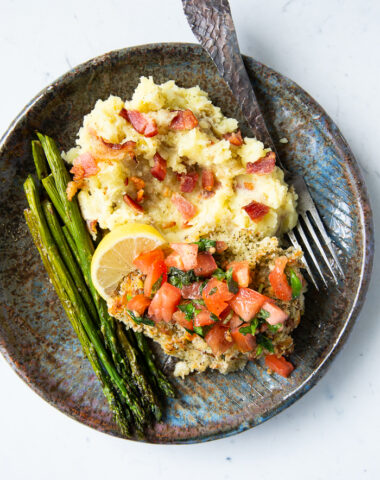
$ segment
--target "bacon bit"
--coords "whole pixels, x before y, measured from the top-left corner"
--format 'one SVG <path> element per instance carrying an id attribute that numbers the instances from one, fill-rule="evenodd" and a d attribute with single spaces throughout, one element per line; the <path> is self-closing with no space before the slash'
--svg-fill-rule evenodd
<path id="1" fill-rule="evenodd" d="M 136 143 L 137 142 L 131 141 L 127 141 L 123 143 L 117 144 L 109 142 L 100 137 L 101 140 L 104 146 L 112 150 L 121 151 L 130 151 L 135 147 Z"/>
<path id="2" fill-rule="evenodd" d="M 182 195 L 176 193 L 172 195 L 171 200 L 183 217 L 186 223 L 196 215 L 197 211 L 196 207 L 190 202 L 183 197 Z"/>
<path id="3" fill-rule="evenodd" d="M 216 241 L 216 246 L 215 244 L 216 251 L 217 253 L 221 253 L 227 249 L 228 247 L 226 243 L 227 242 L 221 241 Z"/>
<path id="4" fill-rule="evenodd" d="M 145 181 L 138 177 L 133 176 L 129 178 L 134 184 L 136 188 L 137 189 L 139 190 L 144 188 L 145 186 Z"/>
<path id="5" fill-rule="evenodd" d="M 87 227 L 90 233 L 97 233 L 97 220 L 88 220 L 86 221 Z"/>
<path id="6" fill-rule="evenodd" d="M 91 151 L 96 160 L 102 161 L 106 161 L 119 160 L 123 159 L 127 153 L 132 157 L 134 157 L 134 148 L 137 142 L 131 141 L 127 141 L 121 144 L 117 144 L 111 143 L 107 141 L 100 137 L 94 129 L 90 127 L 88 131 L 92 138 L 92 146 Z"/>
<path id="7" fill-rule="evenodd" d="M 173 227 L 176 226 L 177 223 L 175 221 L 171 221 L 161 225 L 161 228 L 164 229 L 168 229 Z"/>
<path id="8" fill-rule="evenodd" d="M 136 110 L 127 110 L 123 108 L 119 113 L 120 116 L 132 124 L 132 127 L 139 133 L 147 137 L 152 137 L 158 134 L 157 124 L 156 124 L 155 120 L 151 118 L 147 115 L 140 112 Z"/>
<path id="9" fill-rule="evenodd" d="M 256 162 L 252 163 L 253 162 L 248 162 L 246 166 L 247 173 L 254 173 L 260 175 L 264 175 L 270 173 L 274 170 L 276 161 L 276 157 L 274 152 L 267 152 L 265 156 L 260 158 Z"/>
<path id="10" fill-rule="evenodd" d="M 167 163 L 165 159 L 157 152 L 156 153 L 153 158 L 154 162 L 154 165 L 151 170 L 151 174 L 157 179 L 160 181 L 164 180 L 166 176 L 167 167 Z"/>
<path id="11" fill-rule="evenodd" d="M 80 184 L 76 181 L 71 181 L 69 182 L 68 182 L 66 190 L 66 191 L 67 198 L 70 202 L 72 199 L 75 195 L 80 187 Z"/>
<path id="12" fill-rule="evenodd" d="M 182 224 L 182 228 L 186 229 L 194 227 L 192 226 L 194 225 L 187 223 L 189 222 L 185 222 Z"/>
<path id="13" fill-rule="evenodd" d="M 248 190 L 254 190 L 254 185 L 252 183 L 248 182 L 244 182 L 244 188 Z"/>
<path id="14" fill-rule="evenodd" d="M 142 203 L 144 200 L 144 191 L 145 190 L 141 189 L 139 190 L 138 191 L 136 196 L 136 200 L 138 203 Z"/>
<path id="15" fill-rule="evenodd" d="M 237 131 L 232 133 L 228 133 L 224 135 L 223 134 L 223 138 L 229 141 L 232 145 L 239 146 L 243 145 L 244 142 L 240 130 Z"/>
<path id="16" fill-rule="evenodd" d="M 127 177 L 124 181 L 124 183 L 127 187 L 129 183 L 129 178 Z"/>
<path id="17" fill-rule="evenodd" d="M 194 128 L 199 124 L 197 119 L 191 110 L 187 109 L 188 110 L 178 110 L 176 115 L 171 122 L 170 128 L 176 130 L 190 130 Z"/>
<path id="18" fill-rule="evenodd" d="M 261 203 L 254 201 L 251 202 L 251 203 L 243 207 L 242 207 L 253 221 L 257 222 L 261 220 L 269 211 L 270 209 L 269 207 Z"/>
<path id="19" fill-rule="evenodd" d="M 177 174 L 177 177 L 180 182 L 180 191 L 184 193 L 191 193 L 194 189 L 198 181 L 199 176 L 198 173 L 194 172 L 187 172 L 189 173 L 185 173 Z"/>
<path id="20" fill-rule="evenodd" d="M 77 157 L 74 161 L 73 166 L 70 171 L 74 176 L 73 178 L 74 182 L 77 182 L 83 180 L 83 178 L 88 177 L 95 175 L 99 172 L 99 168 L 93 156 L 89 153 L 83 153 Z"/>
<path id="21" fill-rule="evenodd" d="M 210 170 L 203 170 L 202 173 L 202 185 L 203 189 L 210 192 L 213 190 L 215 181 L 213 172 Z"/>
<path id="22" fill-rule="evenodd" d="M 143 213 L 143 207 L 140 205 L 127 194 L 126 193 L 123 197 L 123 199 L 127 205 L 136 210 L 137 212 L 142 213 Z"/>

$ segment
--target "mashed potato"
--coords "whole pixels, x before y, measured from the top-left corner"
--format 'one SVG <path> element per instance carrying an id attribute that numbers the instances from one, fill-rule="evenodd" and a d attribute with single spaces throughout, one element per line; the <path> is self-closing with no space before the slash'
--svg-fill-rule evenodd
<path id="1" fill-rule="evenodd" d="M 106 101 L 98 100 L 94 108 L 84 119 L 83 125 L 78 134 L 77 146 L 63 155 L 67 163 L 73 163 L 79 154 L 90 153 L 97 159 L 98 173 L 84 179 L 78 197 L 83 216 L 89 222 L 97 222 L 102 229 L 111 230 L 116 226 L 128 222 L 138 221 L 153 225 L 164 234 L 169 241 L 193 241 L 216 230 L 226 233 L 246 229 L 256 238 L 280 235 L 294 227 L 297 221 L 295 192 L 284 182 L 283 172 L 277 167 L 267 175 L 246 174 L 246 164 L 255 162 L 266 155 L 268 151 L 261 142 L 253 138 L 246 138 L 241 146 L 234 146 L 222 136 L 238 129 L 237 120 L 224 117 L 220 109 L 212 104 L 207 94 L 198 87 L 180 88 L 172 80 L 158 86 L 152 79 L 142 77 L 131 99 L 124 102 L 120 97 L 110 96 Z M 178 175 L 194 169 L 200 173 L 205 169 L 212 171 L 217 183 L 212 196 L 204 195 L 200 179 L 192 192 L 180 194 L 196 207 L 198 213 L 183 227 L 184 223 L 178 210 L 172 201 L 172 193 L 180 193 Z M 122 108 L 139 111 L 154 119 L 158 128 L 158 134 L 149 138 L 137 132 L 130 123 L 119 115 Z M 99 138 L 114 144 L 120 144 L 126 141 L 135 141 L 135 159 L 121 152 L 117 159 L 109 160 L 97 155 L 97 142 Z M 177 131 L 169 128 L 177 110 L 191 110 L 198 120 L 198 126 L 189 130 Z M 136 199 L 137 188 L 131 177 L 142 179 L 145 184 L 144 189 L 143 212 L 138 212 L 123 200 L 124 194 Z M 253 201 L 259 202 L 269 207 L 269 211 L 259 222 L 252 221 L 243 207 Z M 151 175 L 156 151 L 167 161 L 167 173 L 163 182 L 158 180 Z"/>

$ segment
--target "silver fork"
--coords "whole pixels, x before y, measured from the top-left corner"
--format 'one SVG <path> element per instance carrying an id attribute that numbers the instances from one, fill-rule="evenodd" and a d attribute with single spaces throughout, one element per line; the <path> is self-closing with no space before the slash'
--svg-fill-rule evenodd
<path id="1" fill-rule="evenodd" d="M 281 163 L 275 147 L 267 128 L 242 59 L 228 1 L 224 0 L 182 0 L 184 11 L 193 32 L 198 40 L 213 60 L 220 74 L 230 88 L 255 137 L 259 139 L 276 153 L 277 162 L 285 172 L 287 183 L 293 186 L 298 195 L 298 211 L 300 219 L 304 222 L 305 229 L 299 220 L 294 230 L 288 233 L 289 240 L 296 248 L 302 248 L 297 236 L 301 239 L 304 246 L 303 250 L 307 252 L 311 261 L 310 265 L 304 257 L 305 267 L 315 288 L 319 290 L 319 285 L 310 267 L 311 264 L 327 288 L 328 284 L 316 255 L 322 258 L 332 276 L 332 280 L 337 284 L 344 273 L 333 246 L 302 176 L 288 172 Z M 330 252 L 333 262 L 328 257 L 326 251 Z M 316 251 L 312 248 L 311 242 L 315 245 Z M 316 229 L 314 227 L 311 220 L 315 223 Z"/>

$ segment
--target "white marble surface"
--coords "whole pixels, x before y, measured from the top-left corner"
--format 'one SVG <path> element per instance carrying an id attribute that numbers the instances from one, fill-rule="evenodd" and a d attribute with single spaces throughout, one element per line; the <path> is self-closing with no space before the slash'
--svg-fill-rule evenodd
<path id="1" fill-rule="evenodd" d="M 66 417 L 44 402 L 21 381 L 4 360 L 0 357 L 0 477 L 5 480 L 87 478 L 138 478 L 175 479 L 210 478 L 305 479 L 380 479 L 379 450 L 380 418 L 379 410 L 380 398 L 379 351 L 380 344 L 379 261 L 377 257 L 368 298 L 361 315 L 345 347 L 320 383 L 303 398 L 283 413 L 257 428 L 234 437 L 202 445 L 186 446 L 152 446 L 123 441 L 96 432 Z M 380 3 L 376 0 L 266 0 L 230 0 L 242 51 L 273 67 L 296 81 L 315 97 L 338 124 L 362 166 L 374 209 L 375 221 L 380 219 L 380 166 L 378 153 L 380 98 L 379 89 Z M 41 89 L 72 66 L 112 49 L 159 41 L 194 41 L 183 14 L 180 0 L 141 0 L 137 1 L 103 0 L 70 0 L 55 2 L 44 0 L 0 0 L 1 89 L 0 132 L 4 131 L 25 103 Z"/>

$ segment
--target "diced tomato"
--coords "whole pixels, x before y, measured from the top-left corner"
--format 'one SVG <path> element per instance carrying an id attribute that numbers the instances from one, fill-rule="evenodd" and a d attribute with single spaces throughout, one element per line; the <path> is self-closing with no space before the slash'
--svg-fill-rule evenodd
<path id="1" fill-rule="evenodd" d="M 237 262 L 236 261 L 228 264 L 226 269 L 227 271 L 232 268 L 232 278 L 237 282 L 239 287 L 248 287 L 250 281 L 250 277 L 249 262 L 245 261 Z"/>
<path id="2" fill-rule="evenodd" d="M 149 307 L 148 314 L 153 320 L 157 322 L 161 321 L 170 322 L 175 311 L 181 299 L 181 293 L 179 289 L 173 286 L 166 281 L 155 294 Z"/>
<path id="3" fill-rule="evenodd" d="M 218 356 L 224 353 L 233 345 L 232 342 L 228 341 L 225 336 L 226 332 L 227 332 L 227 328 L 219 324 L 214 325 L 205 336 L 205 341 L 210 347 L 214 355 Z"/>
<path id="4" fill-rule="evenodd" d="M 143 295 L 139 294 L 135 296 L 132 299 L 127 302 L 126 308 L 135 312 L 140 316 L 142 316 L 147 308 L 148 308 L 151 302 L 151 300 Z"/>
<path id="5" fill-rule="evenodd" d="M 274 170 L 276 161 L 276 157 L 274 152 L 267 152 L 265 156 L 259 159 L 255 162 L 248 162 L 246 166 L 247 173 L 253 174 L 264 175 L 270 173 Z"/>
<path id="6" fill-rule="evenodd" d="M 227 283 L 218 280 L 215 278 L 211 278 L 208 282 L 202 292 L 202 296 L 208 309 L 217 316 L 227 308 L 229 302 L 234 296 L 228 289 Z"/>
<path id="7" fill-rule="evenodd" d="M 199 124 L 197 119 L 191 110 L 179 110 L 176 115 L 171 122 L 170 128 L 176 130 L 189 130 L 194 128 Z"/>
<path id="8" fill-rule="evenodd" d="M 144 283 L 144 295 L 150 298 L 154 284 L 162 277 L 161 285 L 162 284 L 167 281 L 167 266 L 163 260 L 155 260 L 150 266 L 146 277 Z"/>
<path id="9" fill-rule="evenodd" d="M 262 309 L 266 310 L 270 315 L 266 320 L 269 324 L 274 325 L 281 323 L 284 323 L 288 317 L 288 314 L 281 309 L 276 305 L 272 303 L 266 302 L 262 305 Z"/>
<path id="10" fill-rule="evenodd" d="M 212 255 L 208 253 L 202 252 L 198 254 L 197 258 L 197 262 L 196 266 L 194 270 L 195 275 L 202 277 L 207 277 L 211 276 L 214 271 L 218 268 L 214 258 L 213 255 Z"/>
<path id="11" fill-rule="evenodd" d="M 165 179 L 167 171 L 167 162 L 157 151 L 153 158 L 154 162 L 154 165 L 151 169 L 151 173 L 154 177 L 160 181 L 162 181 Z"/>
<path id="12" fill-rule="evenodd" d="M 243 207 L 242 207 L 253 221 L 257 222 L 261 220 L 269 211 L 270 209 L 269 207 L 259 202 L 253 201 L 251 203 Z"/>
<path id="13" fill-rule="evenodd" d="M 201 312 L 194 317 L 194 326 L 198 327 L 201 326 L 205 326 L 215 324 L 215 320 L 212 319 L 211 314 L 207 309 L 202 309 Z"/>
<path id="14" fill-rule="evenodd" d="M 239 315 L 234 314 L 229 323 L 229 328 L 232 330 L 234 330 L 241 327 L 243 323 L 242 319 L 238 316 Z"/>
<path id="15" fill-rule="evenodd" d="M 201 179 L 202 181 L 202 188 L 207 191 L 211 191 L 210 192 L 213 190 L 215 181 L 213 172 L 210 170 L 203 170 Z"/>
<path id="16" fill-rule="evenodd" d="M 174 252 L 170 253 L 165 259 L 165 264 L 166 264 L 168 268 L 173 267 L 182 270 L 184 270 L 184 266 L 180 255 L 178 253 Z"/>
<path id="17" fill-rule="evenodd" d="M 262 307 L 265 301 L 264 296 L 257 292 L 251 289 L 247 288 L 240 288 L 238 293 L 230 302 L 230 304 L 235 313 L 245 321 L 248 322 L 253 319 Z"/>
<path id="18" fill-rule="evenodd" d="M 228 140 L 230 143 L 236 146 L 240 146 L 243 144 L 243 140 L 240 129 L 236 132 L 230 133 L 223 135 L 224 139 Z"/>
<path id="19" fill-rule="evenodd" d="M 216 241 L 216 247 L 215 245 L 216 251 L 217 253 L 221 253 L 227 249 L 228 248 L 227 244 L 223 241 Z"/>
<path id="20" fill-rule="evenodd" d="M 231 307 L 228 305 L 219 315 L 220 320 L 225 324 L 225 320 L 227 320 L 227 317 L 231 316 L 230 314 L 233 312 Z"/>
<path id="21" fill-rule="evenodd" d="M 269 281 L 272 287 L 275 296 L 279 299 L 285 301 L 290 301 L 292 298 L 292 291 L 291 287 L 288 282 L 286 275 L 284 271 L 288 261 L 286 256 L 282 256 L 275 259 L 275 266 L 273 270 L 269 274 Z"/>
<path id="22" fill-rule="evenodd" d="M 197 265 L 197 261 L 198 245 L 194 244 L 184 243 L 171 243 L 170 246 L 180 257 L 183 263 L 184 268 L 183 269 L 187 271 L 194 269 Z"/>
<path id="23" fill-rule="evenodd" d="M 126 193 L 123 197 L 124 202 L 129 206 L 138 212 L 141 213 L 144 211 L 142 206 L 134 200 L 127 194 Z"/>
<path id="24" fill-rule="evenodd" d="M 74 161 L 73 166 L 70 171 L 70 172 L 74 174 L 74 181 L 89 177 L 95 175 L 99 172 L 99 168 L 95 159 L 91 154 L 86 152 L 78 156 Z"/>
<path id="25" fill-rule="evenodd" d="M 280 357 L 276 357 L 278 356 L 271 354 L 273 355 L 267 355 L 265 358 L 265 362 L 268 368 L 272 370 L 282 376 L 286 378 L 287 378 L 294 369 L 294 366 L 282 356 Z"/>
<path id="26" fill-rule="evenodd" d="M 147 275 L 150 267 L 155 261 L 160 260 L 164 260 L 164 252 L 159 248 L 147 252 L 143 252 L 138 255 L 133 261 L 133 265 L 135 265 L 143 274 Z"/>
<path id="27" fill-rule="evenodd" d="M 184 193 L 191 193 L 194 189 L 195 188 L 198 181 L 199 176 L 198 173 L 194 172 L 190 172 L 186 173 L 182 173 L 177 175 L 178 178 L 180 182 L 180 191 Z"/>
<path id="28" fill-rule="evenodd" d="M 196 215 L 197 211 L 196 207 L 190 202 L 183 197 L 182 195 L 176 193 L 172 195 L 171 200 L 186 222 L 193 218 Z"/>
<path id="29" fill-rule="evenodd" d="M 250 326 L 248 323 L 244 323 L 237 328 L 231 328 L 231 335 L 237 347 L 240 352 L 245 353 L 250 352 L 254 350 L 256 346 L 256 340 L 254 336 L 250 333 L 244 334 L 238 330 L 242 327 Z"/>
<path id="30" fill-rule="evenodd" d="M 200 299 L 202 298 L 202 294 L 200 292 L 200 288 L 202 284 L 201 282 L 194 282 L 194 283 L 182 287 L 181 292 L 183 298 L 188 299 Z"/>
<path id="31" fill-rule="evenodd" d="M 191 320 L 186 319 L 185 313 L 179 310 L 178 310 L 173 313 L 173 320 L 181 326 L 189 330 L 193 331 L 193 321 Z"/>
<path id="32" fill-rule="evenodd" d="M 119 113 L 120 117 L 121 116 L 129 122 L 130 122 L 135 130 L 146 137 L 150 137 L 154 136 L 158 134 L 157 126 L 155 120 L 151 118 L 147 115 L 136 110 L 127 110 L 123 108 Z"/>

